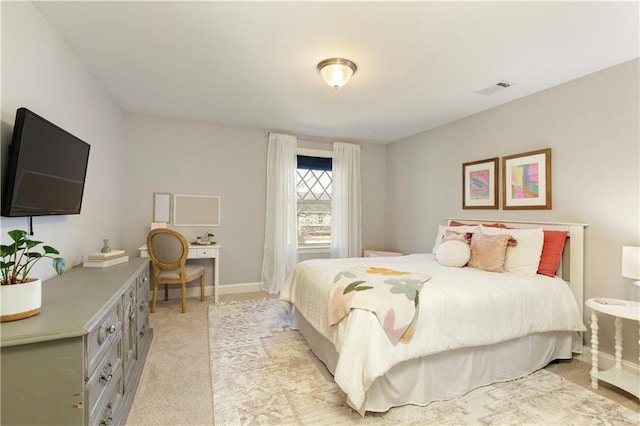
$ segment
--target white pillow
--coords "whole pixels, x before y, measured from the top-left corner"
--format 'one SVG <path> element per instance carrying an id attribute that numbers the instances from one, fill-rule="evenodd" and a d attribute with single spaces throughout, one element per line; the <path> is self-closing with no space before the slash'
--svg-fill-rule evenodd
<path id="1" fill-rule="evenodd" d="M 452 267 L 462 267 L 466 265 L 470 259 L 471 253 L 469 245 L 459 240 L 449 240 L 442 243 L 437 250 L 436 259 L 441 265 Z"/>
<path id="2" fill-rule="evenodd" d="M 544 242 L 544 233 L 542 228 L 528 229 L 512 229 L 494 228 L 481 226 L 481 233 L 488 235 L 494 235 L 505 234 L 509 235 L 517 241 L 517 246 L 508 246 L 507 251 L 504 268 L 505 271 L 530 276 L 536 276 Z"/>
<path id="3" fill-rule="evenodd" d="M 449 230 L 460 233 L 473 233 L 480 232 L 480 227 L 476 225 L 470 226 L 464 225 L 466 226 L 451 226 L 439 225 L 439 229 L 432 251 L 433 254 L 437 254 L 437 251 L 440 244 L 445 233 L 445 231 Z"/>

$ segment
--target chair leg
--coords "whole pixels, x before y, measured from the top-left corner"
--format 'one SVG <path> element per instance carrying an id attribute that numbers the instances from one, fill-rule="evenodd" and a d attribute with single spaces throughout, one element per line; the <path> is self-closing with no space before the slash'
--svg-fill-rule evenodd
<path id="1" fill-rule="evenodd" d="M 186 313 L 186 283 L 182 283 L 181 286 L 182 305 L 182 313 Z"/>
<path id="2" fill-rule="evenodd" d="M 201 302 L 204 301 L 204 275 L 203 273 L 200 277 L 200 282 L 201 296 L 200 300 Z"/>
<path id="3" fill-rule="evenodd" d="M 169 300 L 168 291 L 168 286 L 169 285 L 165 284 L 165 301 L 168 301 Z"/>
<path id="4" fill-rule="evenodd" d="M 158 286 L 157 282 L 154 282 L 152 297 L 151 307 L 150 312 L 153 313 L 155 312 L 156 300 L 157 300 Z"/>

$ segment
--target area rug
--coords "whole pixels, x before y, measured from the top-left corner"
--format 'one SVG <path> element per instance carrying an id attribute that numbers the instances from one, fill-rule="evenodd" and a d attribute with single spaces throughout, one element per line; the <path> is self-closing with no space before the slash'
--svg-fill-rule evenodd
<path id="1" fill-rule="evenodd" d="M 425 407 L 407 406 L 393 408 L 385 413 L 367 413 L 363 418 L 346 404 L 346 396 L 334 382 L 326 367 L 314 356 L 300 333 L 290 329 L 284 304 L 274 299 L 209 306 L 210 353 L 213 395 L 214 421 L 217 426 L 236 425 L 346 425 L 350 424 L 383 425 L 449 425 L 480 424 L 519 425 L 640 425 L 640 414 L 598 395 L 546 370 L 542 370 L 520 379 L 479 388 L 453 400 L 432 403 Z"/>

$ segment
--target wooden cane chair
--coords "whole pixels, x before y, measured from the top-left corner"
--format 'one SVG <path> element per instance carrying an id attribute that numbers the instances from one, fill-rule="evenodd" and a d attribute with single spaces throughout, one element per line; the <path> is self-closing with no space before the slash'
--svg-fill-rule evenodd
<path id="1" fill-rule="evenodd" d="M 188 243 L 183 235 L 169 228 L 159 228 L 150 231 L 147 237 L 147 249 L 153 265 L 153 276 L 154 280 L 152 302 L 150 312 L 155 312 L 158 288 L 161 283 L 165 285 L 165 301 L 168 301 L 168 284 L 181 285 L 182 313 L 186 313 L 186 283 L 199 278 L 201 294 L 200 300 L 204 301 L 204 267 L 199 265 L 186 264 L 188 253 Z"/>

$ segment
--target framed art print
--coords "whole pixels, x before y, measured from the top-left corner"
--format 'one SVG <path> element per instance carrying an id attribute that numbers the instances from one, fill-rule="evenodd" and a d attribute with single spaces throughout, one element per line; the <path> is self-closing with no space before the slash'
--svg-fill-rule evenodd
<path id="1" fill-rule="evenodd" d="M 171 193 L 153 193 L 153 223 L 167 223 L 171 221 Z"/>
<path id="2" fill-rule="evenodd" d="M 463 209 L 498 209 L 498 157 L 489 159 L 466 163 L 462 164 L 463 198 Z"/>
<path id="3" fill-rule="evenodd" d="M 507 210 L 526 209 L 551 209 L 551 148 L 544 149 L 508 156 L 502 158 L 503 176 L 503 209 Z"/>
<path id="4" fill-rule="evenodd" d="M 220 206 L 221 200 L 220 196 L 198 195 L 192 195 L 174 194 L 173 205 L 173 226 L 220 226 Z"/>

